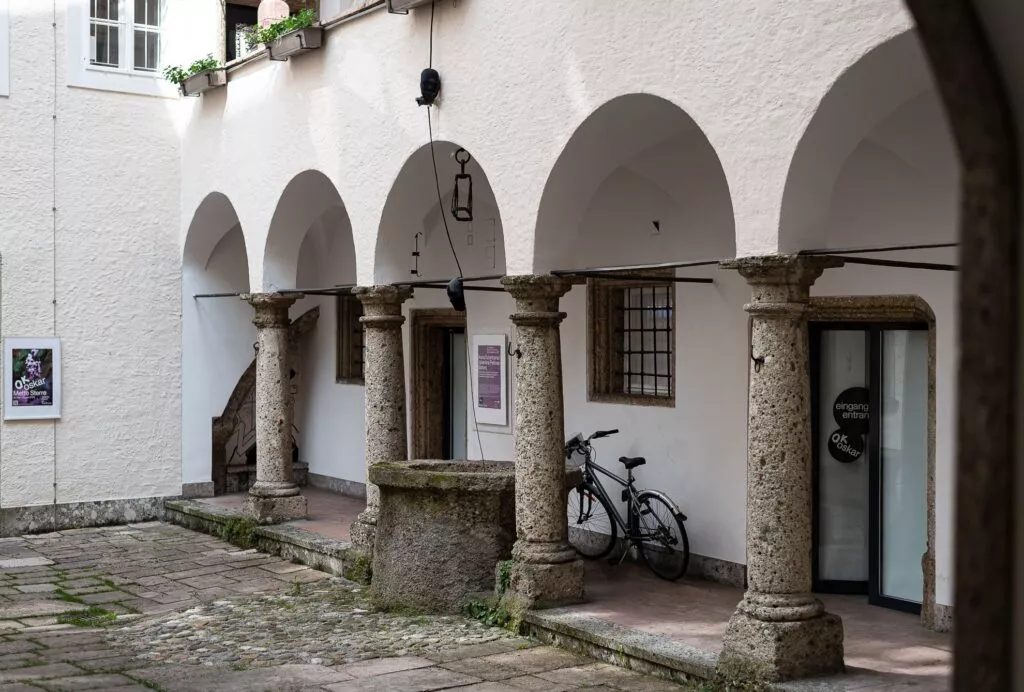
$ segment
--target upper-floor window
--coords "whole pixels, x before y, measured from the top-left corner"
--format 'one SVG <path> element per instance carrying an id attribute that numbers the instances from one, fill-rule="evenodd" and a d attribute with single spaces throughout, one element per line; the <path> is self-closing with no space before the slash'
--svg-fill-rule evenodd
<path id="1" fill-rule="evenodd" d="M 160 67 L 161 13 L 161 0 L 90 0 L 90 65 L 121 70 L 156 73 Z"/>

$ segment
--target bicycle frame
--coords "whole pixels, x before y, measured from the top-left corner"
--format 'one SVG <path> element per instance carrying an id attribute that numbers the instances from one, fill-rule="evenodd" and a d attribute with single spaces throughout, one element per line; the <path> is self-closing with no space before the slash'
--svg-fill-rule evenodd
<path id="1" fill-rule="evenodd" d="M 626 538 L 631 540 L 641 538 L 637 512 L 633 509 L 636 505 L 638 493 L 635 487 L 635 480 L 631 469 L 627 470 L 627 479 L 623 479 L 592 460 L 590 443 L 583 448 L 584 458 L 584 481 L 590 481 L 594 487 L 606 502 L 612 511 L 614 519 Z M 616 505 L 595 475 L 595 471 L 613 480 L 624 488 L 621 497 L 627 504 L 627 520 L 624 520 Z"/>

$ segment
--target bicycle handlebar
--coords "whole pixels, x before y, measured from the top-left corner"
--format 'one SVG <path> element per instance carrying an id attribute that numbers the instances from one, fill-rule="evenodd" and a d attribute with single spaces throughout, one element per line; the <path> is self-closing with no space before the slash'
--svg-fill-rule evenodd
<path id="1" fill-rule="evenodd" d="M 603 430 L 597 431 L 588 439 L 598 439 L 616 434 L 620 431 L 617 428 L 612 430 Z"/>

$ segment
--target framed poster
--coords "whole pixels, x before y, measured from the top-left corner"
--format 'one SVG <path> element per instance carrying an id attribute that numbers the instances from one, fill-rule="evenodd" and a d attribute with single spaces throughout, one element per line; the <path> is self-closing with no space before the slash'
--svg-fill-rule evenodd
<path id="1" fill-rule="evenodd" d="M 508 379 L 505 335 L 473 335 L 473 378 L 476 421 L 481 424 L 504 426 L 508 425 Z"/>
<path id="2" fill-rule="evenodd" d="M 9 338 L 4 341 L 4 420 L 39 420 L 60 418 L 61 390 L 61 364 L 60 341 L 56 338 Z"/>

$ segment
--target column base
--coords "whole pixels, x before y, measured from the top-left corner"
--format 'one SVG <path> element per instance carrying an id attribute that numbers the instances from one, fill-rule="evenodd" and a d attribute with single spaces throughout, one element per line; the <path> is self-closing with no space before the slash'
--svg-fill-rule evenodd
<path id="1" fill-rule="evenodd" d="M 246 500 L 245 509 L 246 515 L 261 524 L 270 524 L 299 519 L 307 518 L 307 497 L 300 495 L 295 495 L 280 497 L 264 497 L 249 495 Z"/>
<path id="2" fill-rule="evenodd" d="M 377 518 L 375 513 L 364 511 L 352 522 L 350 529 L 350 539 L 353 546 L 345 563 L 344 574 L 345 578 L 363 584 L 370 584 L 372 577 L 372 568 L 375 540 Z"/>
<path id="3" fill-rule="evenodd" d="M 584 602 L 584 566 L 581 560 L 575 559 L 571 561 L 553 564 L 524 563 L 514 559 L 510 570 L 509 589 L 504 598 L 514 600 L 516 609 L 522 611 L 538 608 L 547 608 Z"/>
<path id="4" fill-rule="evenodd" d="M 718 663 L 718 675 L 722 682 L 735 684 L 748 683 L 773 682 L 840 673 L 844 672 L 843 625 L 839 617 L 830 613 L 799 621 L 761 621 L 738 609 L 729 621 Z"/>

